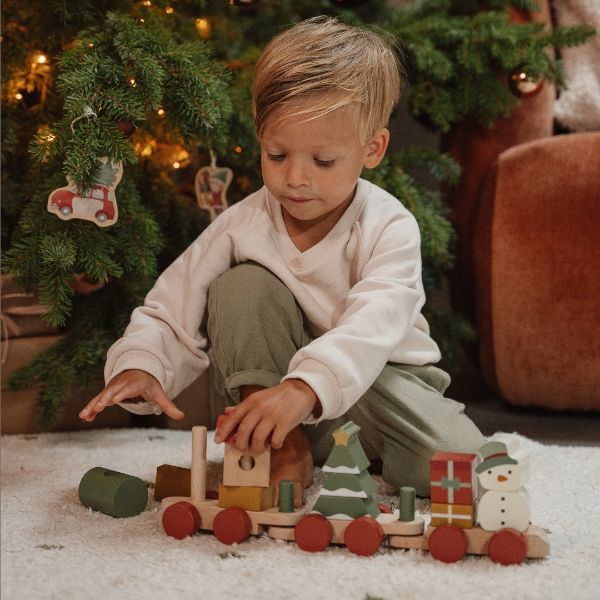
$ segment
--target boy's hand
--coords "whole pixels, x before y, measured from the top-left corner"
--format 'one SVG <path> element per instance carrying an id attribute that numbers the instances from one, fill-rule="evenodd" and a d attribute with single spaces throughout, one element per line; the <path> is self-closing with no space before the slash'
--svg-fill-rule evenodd
<path id="1" fill-rule="evenodd" d="M 145 400 L 156 404 L 170 417 L 177 420 L 183 419 L 184 415 L 167 396 L 158 381 L 150 374 L 142 370 L 132 369 L 124 371 L 109 381 L 103 391 L 92 399 L 79 414 L 80 418 L 89 422 L 93 421 L 97 415 L 107 407 L 118 403 L 124 400 L 141 397 Z"/>
<path id="2" fill-rule="evenodd" d="M 241 451 L 251 450 L 254 454 L 262 452 L 269 443 L 275 449 L 281 448 L 288 433 L 307 418 L 318 404 L 318 398 L 310 386 L 298 379 L 290 379 L 272 387 L 253 392 L 237 406 L 225 408 L 226 418 L 215 435 L 215 443 L 221 443 L 235 430 L 235 447 Z"/>

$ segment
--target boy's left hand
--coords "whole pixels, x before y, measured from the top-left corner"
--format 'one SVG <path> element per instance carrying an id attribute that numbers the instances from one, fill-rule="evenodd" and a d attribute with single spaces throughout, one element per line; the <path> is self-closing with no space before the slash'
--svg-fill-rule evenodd
<path id="1" fill-rule="evenodd" d="M 235 430 L 235 447 L 241 451 L 262 452 L 269 443 L 275 449 L 281 448 L 288 433 L 307 418 L 318 404 L 318 398 L 310 386 L 300 379 L 290 379 L 272 387 L 261 389 L 250 394 L 238 406 L 225 408 L 226 417 L 215 435 L 215 443 L 221 443 Z"/>

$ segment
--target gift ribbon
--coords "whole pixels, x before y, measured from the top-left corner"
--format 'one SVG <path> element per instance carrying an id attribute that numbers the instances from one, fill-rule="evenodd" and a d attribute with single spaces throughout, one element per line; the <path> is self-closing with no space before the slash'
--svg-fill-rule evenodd
<path id="1" fill-rule="evenodd" d="M 2 349 L 1 364 L 4 365 L 7 359 L 9 350 L 9 341 L 11 337 L 18 337 L 20 333 L 20 328 L 14 320 L 13 316 L 40 316 L 46 314 L 47 310 L 43 305 L 16 306 L 4 307 L 4 301 L 17 298 L 26 299 L 31 299 L 35 297 L 33 293 L 12 293 L 3 295 L 0 298 L 2 302 L 2 309 L 0 317 L 3 337 L 5 342 Z"/>
<path id="2" fill-rule="evenodd" d="M 460 482 L 460 479 L 454 477 L 454 461 L 448 461 L 448 477 L 442 476 L 440 481 L 432 481 L 431 486 L 439 486 L 448 490 L 448 503 L 452 504 L 454 501 L 454 490 L 462 488 L 471 488 L 471 483 Z"/>

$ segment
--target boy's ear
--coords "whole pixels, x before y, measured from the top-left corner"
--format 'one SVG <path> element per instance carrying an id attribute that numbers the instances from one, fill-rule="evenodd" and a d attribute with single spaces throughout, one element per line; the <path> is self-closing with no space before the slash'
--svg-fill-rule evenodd
<path id="1" fill-rule="evenodd" d="M 364 162 L 364 166 L 367 168 L 373 168 L 379 165 L 384 156 L 388 146 L 390 136 L 388 128 L 382 128 L 367 144 L 367 153 Z"/>

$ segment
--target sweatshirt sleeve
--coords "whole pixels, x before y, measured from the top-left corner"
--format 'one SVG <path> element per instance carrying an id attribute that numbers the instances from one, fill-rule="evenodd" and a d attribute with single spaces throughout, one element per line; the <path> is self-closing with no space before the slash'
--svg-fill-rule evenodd
<path id="1" fill-rule="evenodd" d="M 363 268 L 359 280 L 349 291 L 343 312 L 334 327 L 298 351 L 292 359 L 285 379 L 296 378 L 303 380 L 315 391 L 322 405 L 322 413 L 318 419 L 311 417 L 304 422 L 313 423 L 341 416 L 366 392 L 409 330 L 415 323 L 425 301 L 421 271 L 420 236 L 417 222 L 410 213 L 404 212 L 395 216 L 381 231 Z"/>
<path id="2" fill-rule="evenodd" d="M 223 226 L 226 219 L 217 219 L 163 272 L 145 298 L 144 304 L 133 311 L 129 324 L 122 337 L 114 343 L 108 351 L 104 375 L 107 383 L 118 374 L 129 369 L 138 369 L 148 372 L 158 380 L 167 395 L 172 398 L 196 379 L 208 366 L 206 333 L 202 329 L 202 321 L 206 308 L 208 288 L 212 281 L 230 267 L 232 250 L 230 237 Z M 137 414 L 150 414 L 157 411 L 152 403 L 140 403 L 124 402 L 120 406 Z"/>

